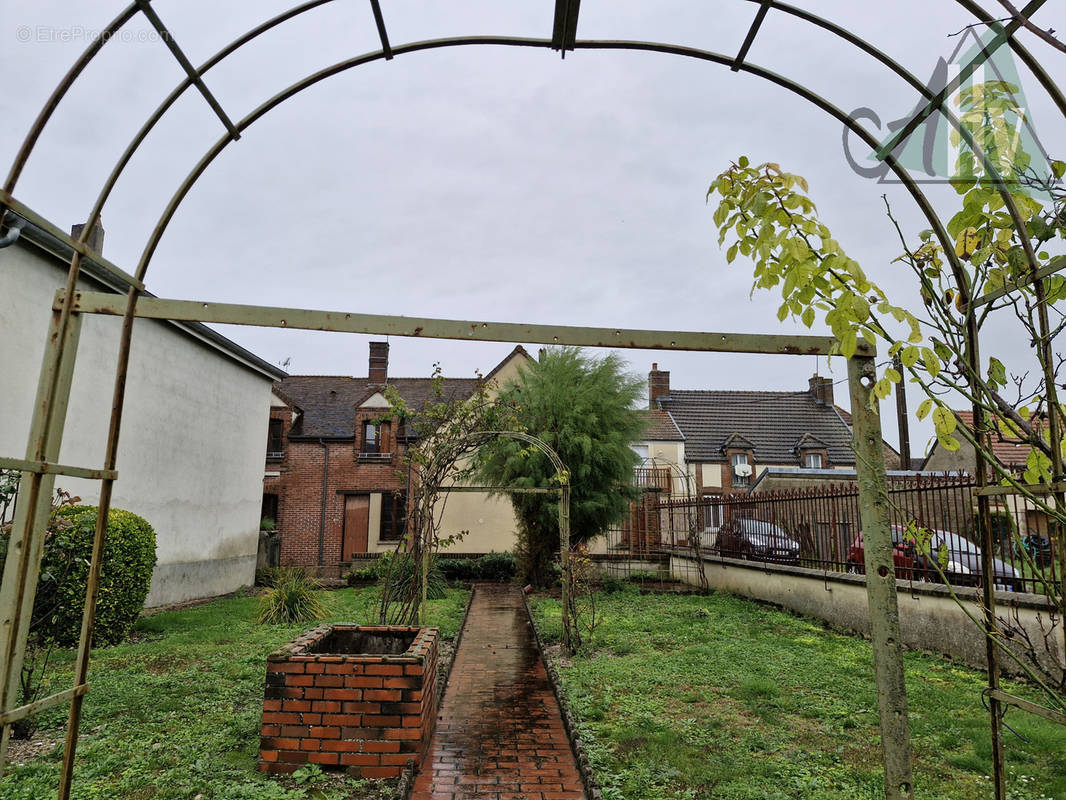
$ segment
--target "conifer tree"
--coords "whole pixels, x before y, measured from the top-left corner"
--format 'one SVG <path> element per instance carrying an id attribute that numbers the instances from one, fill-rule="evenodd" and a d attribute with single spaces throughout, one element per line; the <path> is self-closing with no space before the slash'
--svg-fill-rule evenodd
<path id="1" fill-rule="evenodd" d="M 643 436 L 645 421 L 635 408 L 644 391 L 643 381 L 626 372 L 624 362 L 614 353 L 598 359 L 572 346 L 543 350 L 540 360 L 521 370 L 519 379 L 505 388 L 500 398 L 513 405 L 519 423 L 526 432 L 541 439 L 554 449 L 566 466 L 571 487 L 571 543 L 577 546 L 605 533 L 609 526 L 624 517 L 636 495 L 631 479 L 638 458 L 630 445 Z M 558 508 L 555 496 L 540 494 L 511 494 L 519 524 L 517 553 L 519 574 L 531 584 L 543 586 L 551 580 L 551 565 L 559 550 Z M 495 486 L 552 487 L 559 478 L 549 459 L 537 450 L 512 440 L 501 440 L 482 449 L 480 469 L 483 480 Z"/>

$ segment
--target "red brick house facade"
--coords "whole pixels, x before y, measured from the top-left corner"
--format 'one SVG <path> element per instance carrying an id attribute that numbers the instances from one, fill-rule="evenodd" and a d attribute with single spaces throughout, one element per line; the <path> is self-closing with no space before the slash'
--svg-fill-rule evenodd
<path id="1" fill-rule="evenodd" d="M 354 557 L 395 549 L 406 528 L 407 481 L 402 459 L 412 435 L 394 422 L 382 418 L 390 410 L 384 394 L 387 386 L 397 390 L 411 411 L 424 406 L 433 390 L 433 378 L 389 378 L 387 342 L 370 342 L 368 377 L 330 376 L 289 376 L 275 384 L 264 476 L 264 516 L 274 519 L 281 539 L 281 565 L 311 567 L 324 576 L 339 576 Z M 445 399 L 461 399 L 473 395 L 478 379 L 465 379 L 444 379 Z M 488 380 L 511 359 L 529 357 L 519 347 L 482 380 Z"/>

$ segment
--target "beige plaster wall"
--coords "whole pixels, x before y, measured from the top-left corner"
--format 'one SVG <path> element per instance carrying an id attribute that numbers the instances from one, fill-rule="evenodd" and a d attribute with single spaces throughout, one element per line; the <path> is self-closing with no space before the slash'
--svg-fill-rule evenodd
<path id="1" fill-rule="evenodd" d="M 158 560 L 146 605 L 152 606 L 225 593 L 253 583 L 262 497 L 263 464 L 271 393 L 271 379 L 244 368 L 209 344 L 184 333 L 167 322 L 135 320 L 113 505 L 144 516 L 156 530 Z M 65 280 L 65 268 L 33 246 L 19 243 L 0 251 L 0 377 L 4 386 L 0 424 L 0 455 L 24 457 L 52 299 Z M 121 319 L 89 316 L 84 321 L 60 463 L 95 468 L 103 467 Z M 98 482 L 59 476 L 57 485 L 91 503 L 98 501 Z M 82 284 L 82 288 L 99 291 L 96 284 Z"/>

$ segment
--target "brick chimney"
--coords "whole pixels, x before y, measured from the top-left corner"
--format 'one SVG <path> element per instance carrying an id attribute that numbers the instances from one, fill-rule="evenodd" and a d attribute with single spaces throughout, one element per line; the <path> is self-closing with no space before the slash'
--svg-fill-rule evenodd
<path id="1" fill-rule="evenodd" d="M 386 342 L 369 342 L 369 361 L 368 382 L 373 385 L 384 385 L 387 381 L 389 344 Z"/>
<path id="2" fill-rule="evenodd" d="M 98 219 L 89 236 L 86 243 L 89 248 L 102 255 L 104 236 L 105 231 L 102 226 L 102 221 Z M 75 239 L 79 239 L 85 226 L 83 222 L 79 224 L 74 224 L 71 228 L 71 236 Z"/>
<path id="3" fill-rule="evenodd" d="M 816 401 L 823 405 L 834 406 L 833 383 L 832 379 L 820 376 L 816 374 L 809 379 L 809 391 Z"/>
<path id="4" fill-rule="evenodd" d="M 669 371 L 659 371 L 657 363 L 653 363 L 651 370 L 648 375 L 649 408 L 653 409 L 657 407 L 657 400 L 662 397 L 670 394 L 670 375 Z"/>

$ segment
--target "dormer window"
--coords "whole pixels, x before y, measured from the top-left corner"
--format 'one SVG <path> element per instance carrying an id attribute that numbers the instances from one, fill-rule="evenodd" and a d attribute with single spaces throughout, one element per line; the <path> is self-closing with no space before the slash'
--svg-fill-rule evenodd
<path id="1" fill-rule="evenodd" d="M 731 463 L 733 475 L 732 482 L 734 486 L 748 486 L 751 481 L 752 471 L 748 454 L 744 453 L 733 453 L 731 456 Z"/>
<path id="2" fill-rule="evenodd" d="M 825 442 L 808 432 L 800 436 L 793 448 L 797 463 L 804 469 L 829 469 L 828 451 Z"/>
<path id="3" fill-rule="evenodd" d="M 381 425 L 370 422 L 364 422 L 363 427 L 363 444 L 362 453 L 366 455 L 378 455 L 381 451 L 380 443 Z"/>

